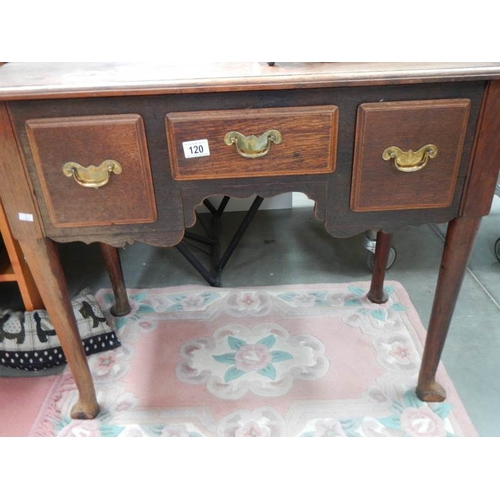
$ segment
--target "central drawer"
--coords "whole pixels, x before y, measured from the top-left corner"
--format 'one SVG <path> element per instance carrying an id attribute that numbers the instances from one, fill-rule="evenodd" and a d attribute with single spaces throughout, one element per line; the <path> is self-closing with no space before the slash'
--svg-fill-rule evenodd
<path id="1" fill-rule="evenodd" d="M 169 146 L 172 174 L 175 180 L 185 180 L 294 175 L 321 174 L 333 172 L 335 168 L 337 145 L 338 121 L 338 108 L 334 106 L 312 106 L 310 107 L 272 108 L 245 110 L 189 112 L 169 113 L 166 117 L 167 138 Z"/>

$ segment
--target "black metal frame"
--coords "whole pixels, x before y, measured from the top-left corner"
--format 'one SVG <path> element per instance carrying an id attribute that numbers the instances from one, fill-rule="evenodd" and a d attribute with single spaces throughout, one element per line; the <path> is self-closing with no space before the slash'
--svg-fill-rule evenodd
<path id="1" fill-rule="evenodd" d="M 204 200 L 204 204 L 210 212 L 212 216 L 211 223 L 211 227 L 207 228 L 203 221 L 198 217 L 198 221 L 207 235 L 203 236 L 187 231 L 186 232 L 184 238 L 176 247 L 201 276 L 206 280 L 208 284 L 214 287 L 222 287 L 221 274 L 239 242 L 253 219 L 264 199 L 261 197 L 257 196 L 239 226 L 227 247 L 222 256 L 220 256 L 220 234 L 221 218 L 231 197 L 225 196 L 217 209 L 209 200 Z M 210 256 L 211 264 L 211 270 L 207 269 L 191 251 L 189 245 Z M 200 247 L 189 240 L 205 245 L 209 249 Z"/>

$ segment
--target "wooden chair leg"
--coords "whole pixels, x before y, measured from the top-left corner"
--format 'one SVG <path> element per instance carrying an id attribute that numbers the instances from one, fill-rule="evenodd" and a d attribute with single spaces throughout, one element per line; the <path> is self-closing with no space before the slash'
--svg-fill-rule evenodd
<path id="1" fill-rule="evenodd" d="M 5 276 L 0 269 L 0 281 L 16 281 L 19 288 L 24 306 L 27 311 L 31 311 L 44 308 L 43 302 L 34 281 L 31 273 L 22 253 L 19 243 L 13 237 L 2 205 L 0 201 L 0 240 L 3 240 L 7 252 L 10 268 Z"/>
<path id="2" fill-rule="evenodd" d="M 442 386 L 436 382 L 435 377 L 439 362 L 460 290 L 481 218 L 456 218 L 449 223 L 441 263 L 431 316 L 429 324 L 416 393 L 421 400 L 428 402 L 440 402 L 445 399 L 446 393 Z"/>
<path id="3" fill-rule="evenodd" d="M 115 297 L 115 304 L 110 311 L 114 316 L 124 316 L 130 313 L 131 309 L 129 302 L 123 275 L 122 267 L 118 249 L 108 244 L 101 243 L 100 246 L 108 273 L 110 278 L 111 284 Z"/>
<path id="4" fill-rule="evenodd" d="M 21 247 L 29 266 L 61 345 L 69 367 L 73 375 L 79 394 L 79 399 L 71 411 L 71 417 L 77 419 L 94 419 L 99 412 L 94 386 L 72 307 L 58 253 L 56 245 L 51 239 L 44 239 L 20 241 Z"/>
<path id="5" fill-rule="evenodd" d="M 381 304 L 387 302 L 388 296 L 384 291 L 383 287 L 385 278 L 391 244 L 391 235 L 378 230 L 375 251 L 374 263 L 372 275 L 371 286 L 367 296 L 370 301 L 374 303 Z"/>

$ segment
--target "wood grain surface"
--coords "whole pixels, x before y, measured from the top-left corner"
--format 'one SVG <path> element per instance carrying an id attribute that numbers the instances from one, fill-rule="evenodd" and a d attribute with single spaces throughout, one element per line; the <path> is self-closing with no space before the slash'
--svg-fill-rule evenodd
<path id="1" fill-rule="evenodd" d="M 4 103 L 0 103 L 0 199 L 2 200 L 14 239 L 39 238 L 44 234 L 40 220 L 39 210 L 35 198 L 32 183 L 26 168 L 25 159 L 18 145 L 17 139 L 11 123 L 8 108 Z M 20 216 L 21 213 L 28 217 Z"/>
<path id="2" fill-rule="evenodd" d="M 431 221 L 438 223 L 447 222 L 457 215 L 468 166 L 473 137 L 484 88 L 484 82 L 461 82 L 457 83 L 320 89 L 193 94 L 29 101 L 9 103 L 14 124 L 37 196 L 38 203 L 47 236 L 62 242 L 75 240 L 89 242 L 100 241 L 117 246 L 123 246 L 125 242 L 140 241 L 162 246 L 173 246 L 181 240 L 184 229 L 194 223 L 194 208 L 206 198 L 215 195 L 226 195 L 239 198 L 257 194 L 266 197 L 293 191 L 305 192 L 316 202 L 315 215 L 320 220 L 324 220 L 328 232 L 337 237 L 347 237 L 372 228 L 385 228 L 389 233 L 410 224 L 421 224 Z M 25 127 L 26 120 L 112 114 L 137 114 L 143 118 L 146 131 L 158 216 L 154 223 L 121 225 L 78 227 L 56 227 L 51 223 Z M 388 210 L 380 212 L 353 212 L 350 208 L 350 198 L 357 109 L 365 103 L 392 102 L 440 99 L 469 99 L 472 103 L 453 202 L 449 207 L 421 210 Z M 165 127 L 165 116 L 170 113 L 192 113 L 203 112 L 295 107 L 299 104 L 306 107 L 325 106 L 337 106 L 339 110 L 338 152 L 335 171 L 327 174 L 192 180 L 178 181 L 172 178 L 169 147 Z"/>
<path id="3" fill-rule="evenodd" d="M 483 102 L 478 131 L 476 138 L 474 155 L 470 166 L 467 185 L 460 214 L 468 216 L 481 216 L 488 215 L 491 209 L 491 201 L 495 192 L 500 166 L 500 141 L 499 137 L 500 129 L 500 82 L 494 81 L 489 83 Z"/>
<path id="4" fill-rule="evenodd" d="M 362 104 L 358 110 L 351 201 L 351 209 L 358 212 L 367 211 L 398 210 L 447 207 L 452 204 L 470 110 L 470 99 L 450 99 L 443 100 L 405 101 L 399 102 Z M 415 172 L 401 172 L 395 166 L 393 160 L 385 161 L 381 155 L 386 148 L 395 146 L 404 151 L 416 151 L 428 144 L 436 145 L 438 152 L 436 158 L 431 158 L 423 169 Z"/>
<path id="5" fill-rule="evenodd" d="M 333 172 L 335 168 L 338 127 L 338 108 L 334 106 L 320 106 L 316 107 L 296 107 L 269 109 L 221 111 L 185 113 L 169 113 L 166 118 L 166 123 L 173 178 L 179 180 L 264 177 L 280 175 L 303 175 Z M 278 130 L 283 138 L 280 144 L 271 143 L 267 155 L 257 158 L 247 158 L 238 154 L 235 145 L 228 146 L 224 142 L 225 133 L 236 131 L 247 137 L 253 135 L 258 137 L 270 130 Z M 186 159 L 183 149 L 183 143 L 201 139 L 207 139 L 210 155 Z"/>
<path id="6" fill-rule="evenodd" d="M 156 219 L 156 211 L 145 131 L 142 118 L 138 115 L 118 115 L 52 118 L 27 120 L 26 127 L 35 163 L 52 224 L 57 227 L 102 226 L 137 223 L 152 222 Z M 75 162 L 84 167 L 98 166 L 106 160 L 117 160 L 124 169 L 120 175 L 111 174 L 108 184 L 97 189 L 81 186 L 74 179 L 63 174 L 62 167 L 66 162 Z"/>
<path id="7" fill-rule="evenodd" d="M 12 62 L 0 68 L 0 100 L 82 97 L 194 93 L 331 87 L 387 85 L 496 79 L 500 78 L 500 62 L 401 62 L 395 63 L 359 62 L 331 62 L 325 63 L 277 62 L 272 68 L 266 62 L 234 63 L 110 63 L 106 62 L 88 63 L 18 63 Z"/>
<path id="8" fill-rule="evenodd" d="M 264 197 L 291 191 L 303 191 L 316 202 L 315 213 L 330 234 L 344 238 L 369 229 L 382 230 L 371 297 L 383 302 L 384 263 L 390 247 L 388 233 L 405 226 L 450 221 L 417 393 L 425 401 L 441 401 L 445 394 L 434 378 L 480 218 L 491 202 L 498 169 L 500 100 L 499 63 L 278 63 L 272 68 L 263 63 L 225 64 L 8 64 L 0 68 L 0 100 L 13 100 L 0 105 L 0 192 L 14 230 L 21 238 L 21 245 L 59 337 L 79 391 L 79 400 L 71 412 L 73 418 L 94 418 L 99 410 L 92 381 L 78 334 L 55 241 L 97 241 L 116 246 L 139 240 L 161 246 L 173 246 L 181 240 L 185 227 L 195 222 L 194 209 L 207 197 L 221 194 L 239 198 L 257 194 Z M 270 164 L 256 170 L 234 166 L 231 147 L 216 145 L 212 171 L 207 177 L 201 168 L 194 169 L 195 178 L 180 180 L 178 174 L 191 171 L 179 159 L 179 143 L 204 131 L 220 133 L 223 126 L 253 124 L 248 134 L 260 135 L 277 116 L 283 121 L 285 136 L 297 137 L 294 142 L 313 152 L 311 159 L 292 145 L 290 158 L 277 148 L 283 158 L 274 157 L 278 170 Z M 132 178 L 116 175 L 104 191 L 83 188 L 61 174 L 62 164 L 69 160 L 84 164 L 97 164 L 117 154 L 133 159 Z M 403 185 L 393 174 L 371 169 L 387 146 L 418 150 L 425 143 L 436 143 L 440 152 L 433 167 L 406 176 Z M 124 284 L 115 249 L 104 247 L 113 274 L 114 286 L 122 300 L 121 309 L 125 312 Z M 330 111 L 296 117 L 288 114 L 298 107 L 329 107 Z M 154 201 L 159 215 L 152 222 L 144 222 L 143 213 L 150 213 Z M 29 224 L 21 223 L 18 216 L 24 209 L 34 216 Z M 351 209 L 351 190 L 354 185 L 355 206 L 368 209 L 357 213 Z M 164 119 L 168 114 L 173 131 L 168 138 Z M 330 121 L 338 114 L 338 136 Z M 280 108 L 273 116 L 265 116 L 268 108 Z M 328 152 L 317 148 L 329 138 Z M 355 125 L 359 110 L 362 127 Z M 386 161 L 379 167 L 393 169 Z M 213 172 L 229 177 L 213 178 Z"/>
<path id="9" fill-rule="evenodd" d="M 6 255 L 9 264 L 7 272 L 2 267 L 2 252 L 0 252 L 0 282 L 9 281 L 17 282 L 24 306 L 27 311 L 31 311 L 43 308 L 43 302 L 30 270 L 26 262 L 18 241 L 13 238 L 1 202 L 0 203 L 0 237 L 3 242 L 7 255 Z"/>

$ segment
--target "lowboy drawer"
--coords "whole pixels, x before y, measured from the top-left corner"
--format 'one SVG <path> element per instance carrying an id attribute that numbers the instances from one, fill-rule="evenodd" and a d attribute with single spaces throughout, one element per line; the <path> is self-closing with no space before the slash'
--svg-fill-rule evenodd
<path id="1" fill-rule="evenodd" d="M 438 208 L 450 206 L 453 199 L 469 115 L 470 103 L 469 99 L 447 99 L 363 104 L 358 108 L 351 196 L 351 209 L 356 212 L 413 209 Z"/>
<path id="2" fill-rule="evenodd" d="M 315 174 L 334 172 L 336 158 L 338 123 L 338 108 L 334 106 L 312 106 L 310 107 L 273 108 L 246 110 L 170 113 L 166 117 L 166 124 L 172 172 L 174 179 L 181 180 L 254 177 L 280 175 Z M 195 148 L 198 143 L 198 150 L 185 150 L 194 143 Z M 191 152 L 205 155 L 190 157 Z M 202 150 L 198 151 L 201 143 Z"/>
<path id="3" fill-rule="evenodd" d="M 51 223 L 56 227 L 80 227 L 155 222 L 156 211 L 146 138 L 142 117 L 134 114 L 37 119 L 27 120 L 26 127 L 29 141 Z"/>

